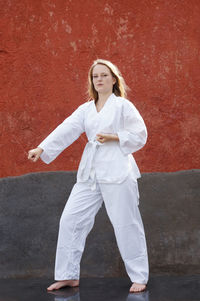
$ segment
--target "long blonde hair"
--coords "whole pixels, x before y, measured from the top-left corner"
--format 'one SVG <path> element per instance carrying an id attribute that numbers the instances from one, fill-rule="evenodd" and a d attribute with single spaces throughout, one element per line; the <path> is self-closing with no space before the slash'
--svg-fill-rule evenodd
<path id="1" fill-rule="evenodd" d="M 100 59 L 96 59 L 98 60 L 95 60 L 89 70 L 88 77 L 88 93 L 90 98 L 95 100 L 96 102 L 98 99 L 98 94 L 94 87 L 92 74 L 93 70 L 94 67 L 98 64 L 104 65 L 109 68 L 110 71 L 113 77 L 116 81 L 114 85 L 113 86 L 113 93 L 117 96 L 125 97 L 126 95 L 126 91 L 128 88 L 121 74 L 116 65 L 107 60 Z"/>

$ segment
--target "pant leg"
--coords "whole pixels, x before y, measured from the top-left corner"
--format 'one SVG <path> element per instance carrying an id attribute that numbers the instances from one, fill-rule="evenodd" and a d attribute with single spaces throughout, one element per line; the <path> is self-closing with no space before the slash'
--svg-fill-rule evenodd
<path id="1" fill-rule="evenodd" d="M 70 195 L 62 214 L 60 221 L 56 255 L 55 270 L 55 280 L 79 279 L 80 275 L 80 262 L 82 254 L 84 249 L 86 237 L 92 228 L 94 223 L 94 219 L 96 214 L 100 208 L 103 202 L 99 186 L 96 190 L 92 191 L 89 183 L 76 183 L 73 188 Z"/>
<path id="2" fill-rule="evenodd" d="M 141 217 L 138 206 L 138 192 L 137 181 L 135 181 L 129 176 L 123 183 L 119 184 L 100 184 L 100 186 L 104 201 L 107 212 L 113 226 L 119 250 L 125 265 L 126 270 L 132 282 L 146 284 L 148 280 L 149 269 L 148 266 L 148 259 L 146 243 L 143 225 Z"/>

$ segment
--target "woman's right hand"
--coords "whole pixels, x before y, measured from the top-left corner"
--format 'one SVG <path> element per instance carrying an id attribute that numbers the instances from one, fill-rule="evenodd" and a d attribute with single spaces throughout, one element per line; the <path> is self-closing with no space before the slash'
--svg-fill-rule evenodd
<path id="1" fill-rule="evenodd" d="M 41 154 L 43 151 L 43 149 L 39 147 L 38 147 L 34 149 L 33 149 L 28 152 L 28 159 L 34 162 L 36 162 L 39 158 Z"/>

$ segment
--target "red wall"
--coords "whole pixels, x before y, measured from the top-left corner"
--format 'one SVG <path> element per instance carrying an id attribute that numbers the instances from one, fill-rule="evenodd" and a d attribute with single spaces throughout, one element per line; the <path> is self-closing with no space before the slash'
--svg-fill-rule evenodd
<path id="1" fill-rule="evenodd" d="M 199 107 L 200 92 L 199 88 L 200 32 L 200 0 L 168 0 L 117 0 L 83 0 L 75 1 L 53 0 L 11 1 L 1 2 L 1 19 L 0 23 L 2 44 L 0 48 L 1 66 L 1 94 L 0 99 L 1 113 L 0 117 L 1 127 L 0 139 L 1 167 L 1 177 L 20 175 L 29 172 L 77 169 L 86 138 L 82 137 L 65 151 L 53 162 L 48 166 L 41 162 L 33 163 L 27 160 L 27 151 L 35 147 L 80 104 L 86 101 L 87 71 L 94 59 L 99 58 L 108 59 L 117 64 L 131 90 L 128 97 L 140 111 L 147 125 L 149 136 L 147 146 L 134 155 L 142 172 L 173 171 L 186 169 L 199 168 L 199 127 L 200 111 Z"/>

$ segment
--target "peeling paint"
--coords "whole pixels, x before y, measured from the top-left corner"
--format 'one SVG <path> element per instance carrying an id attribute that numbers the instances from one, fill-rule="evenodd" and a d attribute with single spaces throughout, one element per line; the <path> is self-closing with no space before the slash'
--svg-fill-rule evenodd
<path id="1" fill-rule="evenodd" d="M 120 69 L 130 90 L 127 97 L 133 102 L 144 118 L 148 131 L 148 141 L 146 146 L 134 155 L 142 172 L 167 171 L 175 171 L 183 169 L 191 169 L 199 167 L 199 146 L 200 136 L 197 124 L 200 119 L 199 104 L 200 94 L 199 90 L 200 14 L 200 2 L 194 2 L 170 0 L 170 2 L 156 0 L 152 1 L 121 1 L 114 2 L 110 0 L 95 1 L 59 1 L 53 0 L 35 1 L 31 0 L 25 4 L 19 1 L 16 6 L 12 0 L 8 2 L 1 15 L 1 48 L 0 52 L 1 60 L 1 112 L 0 121 L 3 125 L 0 135 L 2 166 L 0 172 L 3 177 L 13 175 L 17 175 L 28 172 L 57 170 L 61 169 L 76 170 L 87 138 L 83 136 L 65 151 L 51 165 L 45 165 L 41 162 L 32 165 L 26 158 L 22 158 L 22 151 L 17 143 L 11 144 L 10 137 L 16 136 L 26 151 L 38 145 L 50 132 L 82 103 L 88 100 L 86 95 L 87 75 L 90 64 L 98 57 L 113 61 Z M 26 125 L 26 119 L 23 114 L 16 115 L 16 112 L 26 112 L 29 119 Z"/>
<path id="2" fill-rule="evenodd" d="M 58 28 L 58 21 L 54 23 L 53 26 L 55 32 L 57 32 Z"/>
<path id="3" fill-rule="evenodd" d="M 108 4 L 106 4 L 104 10 L 106 13 L 112 16 L 114 11 L 114 9 Z"/>
<path id="4" fill-rule="evenodd" d="M 77 48 L 75 40 L 74 42 L 70 42 L 70 44 L 74 51 L 77 51 Z"/>
<path id="5" fill-rule="evenodd" d="M 71 34 L 72 30 L 71 25 L 70 27 L 67 23 L 67 25 L 65 25 L 65 31 L 70 34 Z"/>
<path id="6" fill-rule="evenodd" d="M 36 16 L 34 15 L 32 15 L 29 19 L 30 22 L 33 22 L 35 20 Z"/>

